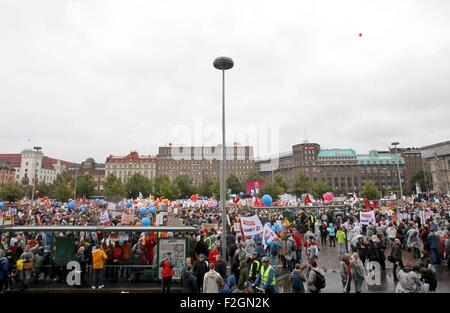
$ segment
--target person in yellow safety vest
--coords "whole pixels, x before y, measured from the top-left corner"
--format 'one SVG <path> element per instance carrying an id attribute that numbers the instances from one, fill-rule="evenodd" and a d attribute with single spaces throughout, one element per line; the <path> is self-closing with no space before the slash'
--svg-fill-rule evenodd
<path id="1" fill-rule="evenodd" d="M 310 213 L 312 214 L 309 217 L 309 226 L 310 230 L 314 231 L 314 225 L 316 221 L 316 217 L 314 213 Z"/>
<path id="2" fill-rule="evenodd" d="M 258 259 L 258 254 L 255 250 L 252 254 L 252 257 L 250 261 L 249 280 L 254 283 L 257 277 L 260 272 L 261 263 Z"/>
<path id="3" fill-rule="evenodd" d="M 267 293 L 275 293 L 276 291 L 276 280 L 274 268 L 269 264 L 269 260 L 268 257 L 263 257 L 262 260 L 262 265 L 260 269 L 260 271 L 257 277 L 255 284 L 257 286 L 261 284 L 266 294 Z"/>

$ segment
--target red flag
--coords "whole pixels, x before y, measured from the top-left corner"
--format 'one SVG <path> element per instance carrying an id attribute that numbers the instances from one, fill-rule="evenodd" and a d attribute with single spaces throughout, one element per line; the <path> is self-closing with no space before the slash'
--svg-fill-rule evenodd
<path id="1" fill-rule="evenodd" d="M 192 195 L 190 199 L 192 200 L 190 201 L 196 202 L 197 201 L 197 197 L 194 193 L 194 195 Z"/>
<path id="2" fill-rule="evenodd" d="M 304 201 L 303 201 L 306 206 L 307 204 L 312 202 L 310 199 L 308 193 L 304 199 Z"/>
<path id="3" fill-rule="evenodd" d="M 373 200 L 373 204 L 374 208 L 378 208 L 378 201 L 377 200 Z"/>
<path id="4" fill-rule="evenodd" d="M 366 209 L 370 209 L 372 206 L 370 202 L 366 197 L 364 200 L 364 202 Z"/>

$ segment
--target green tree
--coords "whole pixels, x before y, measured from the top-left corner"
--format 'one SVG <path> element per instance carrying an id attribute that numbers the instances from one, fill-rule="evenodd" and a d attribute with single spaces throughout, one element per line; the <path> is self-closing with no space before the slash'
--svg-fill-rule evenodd
<path id="1" fill-rule="evenodd" d="M 237 194 L 241 192 L 243 190 L 242 185 L 238 178 L 233 174 L 231 174 L 227 177 L 226 182 L 226 190 L 231 189 L 231 193 L 233 194 Z"/>
<path id="2" fill-rule="evenodd" d="M 220 195 L 220 180 L 219 178 L 215 178 L 213 181 L 212 188 L 213 197 L 216 197 L 214 198 L 219 199 Z"/>
<path id="3" fill-rule="evenodd" d="M 287 182 L 282 174 L 278 173 L 275 177 L 275 181 L 279 187 L 281 187 L 283 190 L 282 194 L 287 192 L 289 187 L 288 182 Z"/>
<path id="4" fill-rule="evenodd" d="M 175 185 L 180 197 L 184 198 L 188 198 L 189 197 L 193 194 L 195 193 L 195 189 L 192 183 L 192 182 L 191 178 L 187 175 L 179 175 L 175 177 L 174 183 Z"/>
<path id="5" fill-rule="evenodd" d="M 199 193 L 201 196 L 212 197 L 214 193 L 214 187 L 213 189 L 214 180 L 208 177 L 205 177 L 202 183 L 199 188 Z"/>
<path id="6" fill-rule="evenodd" d="M 6 201 L 13 202 L 21 199 L 25 196 L 25 192 L 24 187 L 20 184 L 16 182 L 12 182 L 2 185 L 0 188 L 0 199 Z"/>
<path id="7" fill-rule="evenodd" d="M 257 180 L 265 180 L 263 176 L 261 174 L 256 171 L 252 171 L 252 173 L 251 171 L 245 181 L 246 182 L 254 181 Z"/>
<path id="8" fill-rule="evenodd" d="M 320 180 L 312 184 L 311 191 L 314 197 L 321 198 L 322 198 L 324 194 L 331 191 L 332 189 L 332 188 L 327 182 L 323 180 Z"/>
<path id="9" fill-rule="evenodd" d="M 76 197 L 85 197 L 83 196 L 89 197 L 94 195 L 96 191 L 95 189 L 96 187 L 95 183 L 92 178 L 92 176 L 86 173 L 87 174 L 78 175 L 76 179 Z"/>
<path id="10" fill-rule="evenodd" d="M 260 195 L 261 197 L 266 194 L 269 194 L 272 198 L 274 201 L 278 199 L 281 194 L 283 194 L 283 188 L 275 181 L 270 181 L 266 183 L 263 188 L 260 189 Z"/>
<path id="11" fill-rule="evenodd" d="M 152 189 L 151 182 L 148 178 L 139 173 L 135 173 L 128 181 L 125 186 L 127 193 L 128 197 L 135 198 L 139 197 L 139 193 L 142 193 L 143 196 L 146 197 L 149 195 Z"/>
<path id="12" fill-rule="evenodd" d="M 56 179 L 52 186 L 52 190 L 51 194 L 52 198 L 62 201 L 66 201 L 69 199 L 74 197 L 74 186 L 75 186 L 74 182 L 72 178 L 67 172 L 63 172 L 62 174 L 58 174 Z"/>
<path id="13" fill-rule="evenodd" d="M 294 188 L 294 192 L 297 196 L 301 196 L 303 194 L 312 192 L 312 183 L 307 175 L 303 172 L 298 172 L 295 177 Z"/>
<path id="14" fill-rule="evenodd" d="M 127 195 L 127 193 L 124 185 L 121 180 L 114 175 L 110 173 L 107 177 L 104 184 L 104 193 L 106 197 L 110 200 L 114 201 L 118 201 Z"/>
<path id="15" fill-rule="evenodd" d="M 42 197 L 51 196 L 52 190 L 52 185 L 48 184 L 44 182 L 39 182 L 36 186 L 35 191 L 39 191 L 39 196 Z"/>
<path id="16" fill-rule="evenodd" d="M 377 188 L 373 182 L 369 180 L 370 181 L 365 182 L 364 185 L 362 195 L 363 197 L 369 199 L 367 200 L 371 200 L 378 199 L 379 193 L 378 189 Z"/>
<path id="17" fill-rule="evenodd" d="M 416 189 L 416 183 L 418 183 L 422 192 L 427 191 L 430 189 L 431 179 L 430 175 L 421 170 L 417 171 L 415 171 L 411 177 L 411 183 L 409 187 L 412 192 L 415 193 Z"/>
<path id="18" fill-rule="evenodd" d="M 159 175 L 161 176 L 156 176 L 153 181 L 153 192 L 157 198 L 158 197 L 164 196 L 163 192 L 162 191 L 162 187 L 165 185 L 164 189 L 165 188 L 167 188 L 167 185 L 171 183 L 170 180 L 170 178 L 166 175 Z"/>

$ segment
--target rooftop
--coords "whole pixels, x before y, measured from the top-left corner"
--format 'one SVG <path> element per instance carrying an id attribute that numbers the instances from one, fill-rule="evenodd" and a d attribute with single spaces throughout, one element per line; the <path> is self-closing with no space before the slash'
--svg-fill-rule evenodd
<path id="1" fill-rule="evenodd" d="M 319 152 L 318 156 L 319 160 L 320 158 L 329 157 L 337 158 L 338 157 L 344 157 L 355 158 L 356 156 L 356 154 L 355 150 L 351 149 L 321 149 Z"/>

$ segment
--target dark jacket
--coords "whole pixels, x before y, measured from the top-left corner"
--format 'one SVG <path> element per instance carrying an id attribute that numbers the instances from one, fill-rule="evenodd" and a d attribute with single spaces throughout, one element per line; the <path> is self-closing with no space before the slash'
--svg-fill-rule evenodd
<path id="1" fill-rule="evenodd" d="M 195 252 L 197 253 L 197 255 L 203 254 L 206 258 L 209 254 L 209 250 L 207 245 L 203 240 L 198 241 L 195 248 Z"/>
<path id="2" fill-rule="evenodd" d="M 203 284 L 203 280 L 205 273 L 209 271 L 209 268 L 206 262 L 204 261 L 200 261 L 196 262 L 193 268 L 193 271 L 199 285 L 201 283 L 200 289 L 201 288 Z"/>
<path id="3" fill-rule="evenodd" d="M 402 259 L 402 254 L 400 246 L 395 243 L 392 245 L 391 256 L 397 261 Z"/>
<path id="4" fill-rule="evenodd" d="M 6 280 L 8 276 L 9 266 L 9 262 L 7 258 L 6 257 L 2 257 L 0 260 L 0 280 Z"/>
<path id="5" fill-rule="evenodd" d="M 221 276 L 221 277 L 225 279 L 227 277 L 226 274 L 226 263 L 221 260 L 215 265 L 215 269 Z"/>
<path id="6" fill-rule="evenodd" d="M 185 272 L 183 276 L 183 293 L 197 293 L 197 283 L 195 278 L 192 272 Z"/>

